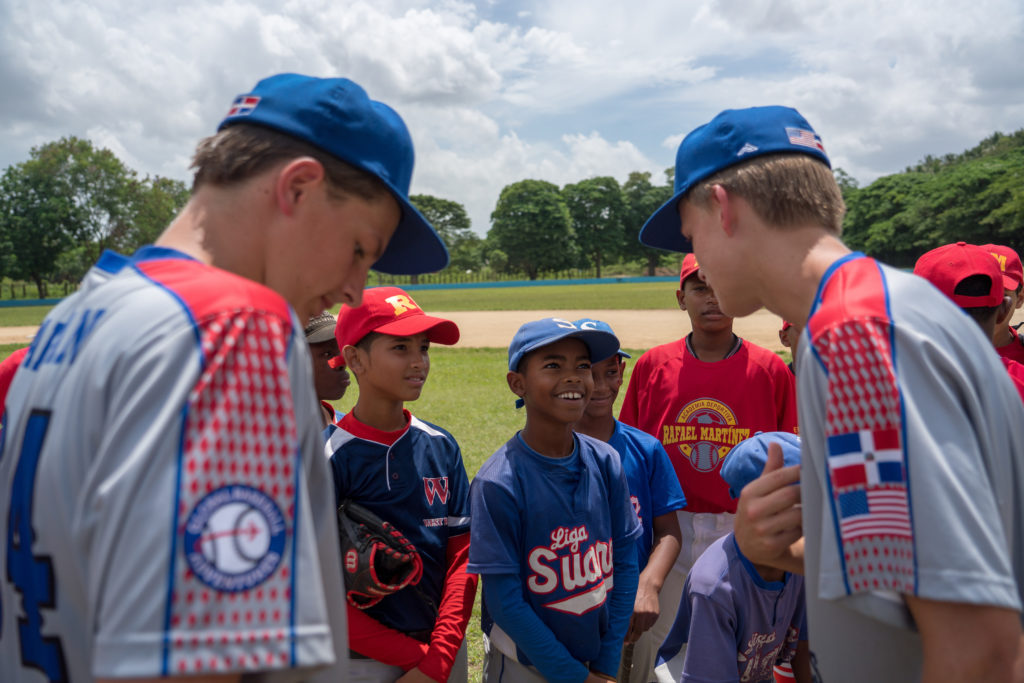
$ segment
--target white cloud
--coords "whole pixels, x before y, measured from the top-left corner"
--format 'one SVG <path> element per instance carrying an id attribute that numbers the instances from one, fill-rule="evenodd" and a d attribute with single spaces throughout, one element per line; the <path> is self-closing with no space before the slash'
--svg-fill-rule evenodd
<path id="1" fill-rule="evenodd" d="M 136 170 L 187 179 L 188 160 L 197 139 L 211 132 L 233 97 L 264 76 L 280 71 L 349 76 L 398 110 L 407 121 L 418 149 L 413 189 L 463 201 L 481 233 L 503 185 L 525 178 L 543 178 L 562 185 L 595 175 L 613 175 L 622 181 L 632 170 L 659 172 L 671 163 L 682 136 L 724 108 L 777 102 L 797 106 L 821 133 L 834 162 L 863 182 L 912 164 L 925 155 L 962 151 L 996 130 L 1013 131 L 1024 118 L 1024 98 L 1019 75 L 1024 56 L 1024 9 L 1018 0 L 979 0 L 966 9 L 954 0 L 911 0 L 896 4 L 874 0 L 690 0 L 636 4 L 607 0 L 499 3 L 458 0 L 249 0 L 61 3 L 53 0 L 6 0 L 0 12 L 0 167 L 26 159 L 30 147 L 67 135 L 81 135 L 110 148 Z"/>

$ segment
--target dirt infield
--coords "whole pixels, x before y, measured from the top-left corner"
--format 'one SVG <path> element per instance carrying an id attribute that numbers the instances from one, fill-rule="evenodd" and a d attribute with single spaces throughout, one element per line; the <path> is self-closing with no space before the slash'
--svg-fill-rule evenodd
<path id="1" fill-rule="evenodd" d="M 580 310 L 534 311 L 432 312 L 430 314 L 454 320 L 459 326 L 462 333 L 459 347 L 486 347 L 505 348 L 520 325 L 524 322 L 545 317 L 555 317 L 571 320 L 587 317 L 604 320 L 613 327 L 624 348 L 645 349 L 677 339 L 690 331 L 689 318 L 679 310 Z M 782 319 L 767 311 L 763 310 L 735 321 L 734 328 L 738 335 L 755 343 L 776 351 L 784 349 L 777 338 Z M 38 329 L 33 326 L 0 328 L 0 344 L 27 344 Z M 1024 308 L 1015 314 L 1013 323 L 1024 321 Z"/>
<path id="2" fill-rule="evenodd" d="M 506 347 L 519 326 L 524 322 L 545 317 L 555 317 L 571 320 L 587 317 L 603 320 L 612 326 L 624 348 L 645 349 L 677 339 L 690 331 L 689 318 L 680 310 L 562 310 L 558 311 L 441 312 L 430 314 L 451 319 L 459 325 L 462 335 L 459 346 L 470 347 Z M 774 350 L 782 350 L 778 335 L 781 324 L 781 318 L 766 311 L 760 311 L 756 314 L 735 321 L 734 328 L 737 334 L 758 344 Z"/>
<path id="3" fill-rule="evenodd" d="M 690 330 L 689 319 L 679 310 L 609 310 L 603 311 L 587 310 L 533 311 L 460 312 L 429 312 L 434 315 L 451 319 L 459 325 L 461 332 L 460 347 L 488 347 L 505 348 L 520 325 L 524 322 L 545 317 L 555 317 L 570 320 L 588 317 L 604 320 L 613 327 L 625 348 L 644 349 L 679 338 Z M 768 348 L 781 349 L 777 333 L 781 325 L 780 318 L 763 310 L 754 315 L 735 321 L 737 334 Z M 0 328 L 0 344 L 27 344 L 35 333 L 37 326 Z"/>

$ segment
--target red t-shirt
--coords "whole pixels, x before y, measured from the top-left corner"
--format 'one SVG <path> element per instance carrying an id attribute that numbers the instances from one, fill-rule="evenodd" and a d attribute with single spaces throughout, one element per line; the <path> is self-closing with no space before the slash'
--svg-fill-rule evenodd
<path id="1" fill-rule="evenodd" d="M 1008 373 L 1023 401 L 1024 401 L 1024 364 L 1011 360 L 1005 356 L 1000 358 L 1006 368 Z"/>
<path id="2" fill-rule="evenodd" d="M 686 348 L 685 338 L 650 350 L 639 358 L 633 371 L 618 419 L 657 437 L 669 454 L 686 498 L 688 512 L 735 512 L 736 504 L 729 496 L 728 487 L 719 475 L 719 465 L 736 444 L 760 431 L 797 431 L 797 414 L 794 377 L 780 357 L 769 350 L 744 340 L 736 353 L 721 361 L 705 362 L 698 359 Z"/>
<path id="3" fill-rule="evenodd" d="M 1011 327 L 1010 331 L 1013 337 L 1013 341 L 1001 347 L 996 347 L 997 352 L 1002 357 L 1020 363 L 1024 363 L 1024 342 L 1019 335 L 1016 330 Z"/>

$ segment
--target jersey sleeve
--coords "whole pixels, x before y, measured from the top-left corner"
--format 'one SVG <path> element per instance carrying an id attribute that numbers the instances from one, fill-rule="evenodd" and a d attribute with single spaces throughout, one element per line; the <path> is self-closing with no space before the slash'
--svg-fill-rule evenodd
<path id="1" fill-rule="evenodd" d="M 965 368 L 939 344 L 903 332 L 883 317 L 838 322 L 814 335 L 814 349 L 827 374 L 825 478 L 828 496 L 822 509 L 824 528 L 835 530 L 835 550 L 841 559 L 841 583 L 822 573 L 820 592 L 827 599 L 883 591 L 910 594 L 934 600 L 1020 608 L 997 499 L 984 456 L 984 429 L 974 422 L 987 419 L 964 406 L 975 382 L 964 376 Z"/>
<path id="2" fill-rule="evenodd" d="M 452 501 L 448 509 L 448 528 L 450 536 L 455 536 L 469 532 L 471 516 L 469 492 L 470 488 L 468 477 L 460 450 L 453 437 L 449 437 L 454 445 L 454 456 L 450 471 L 450 481 Z"/>
<path id="3" fill-rule="evenodd" d="M 697 593 L 692 593 L 685 596 L 690 606 L 690 621 L 681 682 L 708 683 L 739 680 L 737 663 L 738 645 L 736 639 L 738 626 L 735 614 L 728 606 L 710 596 Z"/>
<path id="4" fill-rule="evenodd" d="M 97 603 L 94 675 L 116 677 L 260 671 L 327 664 L 335 659 L 323 580 L 340 580 L 340 575 L 324 577 L 325 565 L 320 562 L 318 546 L 337 554 L 336 536 L 315 525 L 316 507 L 330 496 L 325 464 L 320 462 L 323 481 L 309 480 L 316 439 L 310 376 L 293 377 L 294 371 L 309 373 L 308 355 L 295 342 L 289 319 L 255 310 L 214 313 L 195 322 L 195 329 L 152 344 L 114 369 L 118 377 L 110 403 L 122 409 L 110 419 L 97 456 L 124 464 L 106 473 L 83 523 L 95 523 L 94 547 L 106 549 L 88 558 Z M 128 491 L 119 475 L 135 458 L 155 458 L 160 457 Z M 185 403 L 168 405 L 167 396 L 186 395 Z M 173 525 L 153 528 L 154 519 L 173 519 Z M 148 513 L 147 507 L 169 504 L 171 509 Z M 160 653 L 157 663 L 150 657 L 154 647 Z M 344 633 L 344 620 L 333 624 Z"/>
<path id="5" fill-rule="evenodd" d="M 472 519 L 468 571 L 479 574 L 520 574 L 520 557 L 519 548 L 522 542 L 522 531 L 520 521 L 521 512 L 517 506 L 513 491 L 495 481 L 483 478 L 479 473 L 470 486 L 470 506 Z"/>
<path id="6" fill-rule="evenodd" d="M 660 442 L 651 442 L 647 456 L 650 464 L 650 487 L 652 502 L 652 519 L 671 512 L 685 508 L 686 500 L 677 476 L 666 451 Z"/>
<path id="7" fill-rule="evenodd" d="M 606 458 L 606 484 L 608 488 L 608 502 L 611 514 L 613 540 L 617 549 L 622 542 L 632 544 L 643 532 L 643 527 L 632 504 L 625 472 L 622 467 L 620 457 Z"/>

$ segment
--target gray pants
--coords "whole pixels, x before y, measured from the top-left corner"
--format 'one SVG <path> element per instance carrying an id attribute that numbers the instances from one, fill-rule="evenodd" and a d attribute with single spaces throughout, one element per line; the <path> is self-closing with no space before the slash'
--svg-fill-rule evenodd
<path id="1" fill-rule="evenodd" d="M 399 667 L 388 665 L 372 659 L 360 659 L 352 658 L 349 665 L 349 676 L 347 680 L 353 683 L 392 683 L 404 674 L 403 670 Z M 465 640 L 458 652 L 448 680 L 452 683 L 468 683 L 468 658 Z"/>
<path id="2" fill-rule="evenodd" d="M 727 513 L 692 513 L 676 511 L 681 532 L 681 549 L 675 564 L 666 577 L 659 595 L 659 618 L 651 628 L 643 634 L 634 647 L 631 668 L 627 673 L 621 665 L 618 675 L 619 682 L 638 683 L 649 683 L 656 680 L 654 669 L 658 650 L 666 638 L 678 611 L 685 579 L 696 560 L 713 542 L 732 531 L 734 515 Z"/>
<path id="3" fill-rule="evenodd" d="M 493 645 L 490 639 L 484 634 L 484 659 L 482 677 L 482 683 L 546 683 L 544 679 L 536 668 L 531 666 L 526 666 L 505 655 Z"/>

